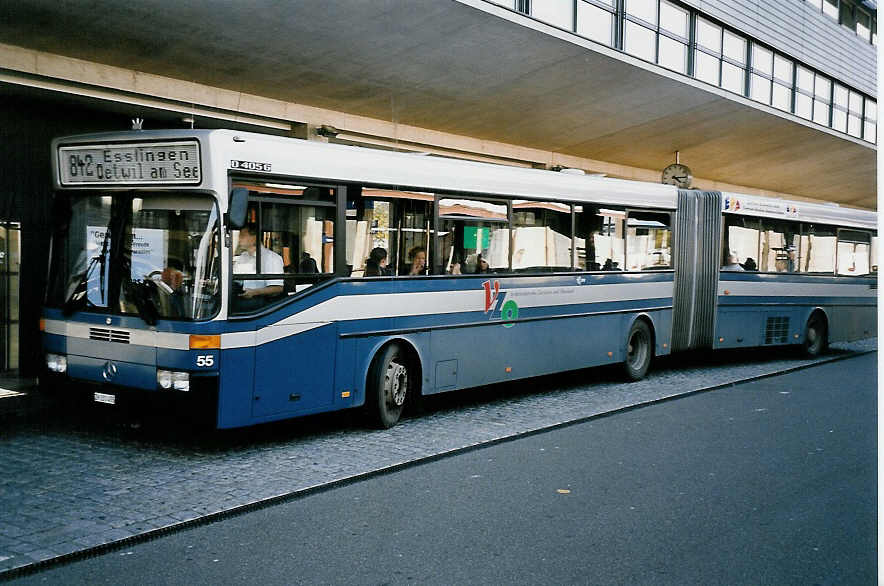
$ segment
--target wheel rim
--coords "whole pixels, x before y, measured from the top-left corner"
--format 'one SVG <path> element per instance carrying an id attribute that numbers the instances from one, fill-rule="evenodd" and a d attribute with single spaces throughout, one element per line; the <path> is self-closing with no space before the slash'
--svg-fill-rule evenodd
<path id="1" fill-rule="evenodd" d="M 633 370 L 637 371 L 642 369 L 645 362 L 648 351 L 647 339 L 643 331 L 635 331 L 632 335 L 627 346 L 627 361 L 629 365 Z"/>
<path id="2" fill-rule="evenodd" d="M 819 321 L 815 319 L 808 324 L 806 339 L 807 347 L 812 351 L 816 351 L 821 348 L 823 339 L 823 326 Z"/>
<path id="3" fill-rule="evenodd" d="M 385 375 L 384 386 L 384 392 L 386 403 L 393 407 L 400 407 L 404 404 L 407 392 L 408 382 L 408 375 L 406 366 L 393 360 L 389 362 Z"/>

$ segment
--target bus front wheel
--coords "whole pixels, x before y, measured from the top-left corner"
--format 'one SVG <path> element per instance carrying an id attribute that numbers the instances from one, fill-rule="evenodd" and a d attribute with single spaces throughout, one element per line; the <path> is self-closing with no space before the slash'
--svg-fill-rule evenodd
<path id="1" fill-rule="evenodd" d="M 393 427 L 399 420 L 411 391 L 411 376 L 409 372 L 410 366 L 408 357 L 399 344 L 390 344 L 377 355 L 369 372 L 366 407 L 370 418 L 374 424 L 385 429 Z"/>
<path id="2" fill-rule="evenodd" d="M 628 334 L 626 344 L 626 358 L 624 365 L 626 375 L 629 380 L 636 381 L 643 379 L 648 371 L 653 353 L 652 346 L 652 338 L 650 329 L 645 321 L 638 319 L 632 325 Z"/>
<path id="3" fill-rule="evenodd" d="M 808 320 L 805 332 L 804 353 L 810 357 L 816 357 L 823 353 L 827 346 L 827 326 L 825 318 L 819 313 L 814 313 Z"/>

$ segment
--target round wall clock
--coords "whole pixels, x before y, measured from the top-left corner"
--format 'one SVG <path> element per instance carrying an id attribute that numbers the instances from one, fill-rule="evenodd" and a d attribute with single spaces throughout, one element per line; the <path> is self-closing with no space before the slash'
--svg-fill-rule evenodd
<path id="1" fill-rule="evenodd" d="M 676 186 L 683 189 L 690 189 L 693 177 L 690 168 L 683 164 L 675 163 L 667 166 L 662 172 L 662 183 Z"/>

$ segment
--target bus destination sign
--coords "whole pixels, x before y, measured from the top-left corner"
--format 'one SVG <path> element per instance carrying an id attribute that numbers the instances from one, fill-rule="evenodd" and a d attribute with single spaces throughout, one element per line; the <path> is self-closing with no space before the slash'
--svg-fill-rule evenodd
<path id="1" fill-rule="evenodd" d="M 202 173 L 198 141 L 177 141 L 174 142 L 84 145 L 58 147 L 59 180 L 61 185 L 134 184 L 200 184 Z"/>

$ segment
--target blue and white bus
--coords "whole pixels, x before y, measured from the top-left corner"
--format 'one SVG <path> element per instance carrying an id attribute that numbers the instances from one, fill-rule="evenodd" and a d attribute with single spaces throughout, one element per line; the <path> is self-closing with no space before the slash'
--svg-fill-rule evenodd
<path id="1" fill-rule="evenodd" d="M 55 216 L 47 299 L 41 322 L 47 369 L 43 381 L 62 392 L 117 406 L 153 403 L 170 412 L 187 406 L 207 416 L 220 429 L 362 406 L 381 427 L 394 426 L 406 405 L 418 396 L 619 362 L 630 380 L 643 378 L 653 358 L 681 350 L 797 344 L 816 355 L 828 342 L 873 336 L 876 326 L 877 214 L 827 205 L 679 189 L 669 186 L 368 149 L 223 130 L 125 131 L 54 140 Z"/>

